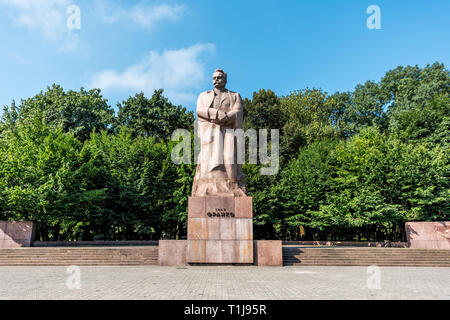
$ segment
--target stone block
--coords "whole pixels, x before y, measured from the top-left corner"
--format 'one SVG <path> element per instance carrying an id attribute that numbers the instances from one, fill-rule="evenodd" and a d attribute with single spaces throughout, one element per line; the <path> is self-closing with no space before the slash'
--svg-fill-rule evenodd
<path id="1" fill-rule="evenodd" d="M 206 211 L 207 216 L 209 212 L 211 214 L 217 213 L 216 214 L 224 212 L 231 213 L 235 214 L 235 198 L 233 197 L 205 197 L 206 205 L 205 203 Z"/>
<path id="2" fill-rule="evenodd" d="M 206 202 L 205 197 L 189 197 L 188 200 L 188 218 L 205 218 L 206 216 Z"/>
<path id="3" fill-rule="evenodd" d="M 255 265 L 260 266 L 283 266 L 282 245 L 282 240 L 255 240 L 254 243 L 255 261 Z"/>
<path id="4" fill-rule="evenodd" d="M 187 240 L 187 263 L 206 263 L 206 240 Z"/>
<path id="5" fill-rule="evenodd" d="M 233 240 L 237 239 L 236 236 L 236 220 L 238 220 L 239 219 L 229 218 L 220 218 L 220 240 Z"/>
<path id="6" fill-rule="evenodd" d="M 0 221 L 0 247 L 3 248 L 26 247 L 30 247 L 34 239 L 35 229 L 35 223 L 26 221 L 16 222 L 17 221 L 10 222 L 4 221 Z"/>
<path id="7" fill-rule="evenodd" d="M 15 248 L 26 247 L 30 247 L 32 242 L 31 243 L 30 239 L 16 239 L 14 240 L 0 240 L 0 248 Z"/>
<path id="8" fill-rule="evenodd" d="M 206 240 L 205 243 L 205 262 L 208 263 L 223 263 L 222 254 L 222 241 L 220 240 Z"/>
<path id="9" fill-rule="evenodd" d="M 206 227 L 207 220 L 203 218 L 188 218 L 188 223 L 187 238 L 190 240 L 206 239 L 207 237 L 207 225 Z"/>
<path id="10" fill-rule="evenodd" d="M 245 263 L 252 264 L 254 263 L 253 246 L 253 240 L 237 240 L 236 242 L 235 240 L 236 250 L 236 256 L 235 263 Z"/>
<path id="11" fill-rule="evenodd" d="M 428 240 L 412 240 L 409 245 L 409 248 L 416 249 L 450 249 L 449 243 L 444 241 Z"/>
<path id="12" fill-rule="evenodd" d="M 6 222 L 2 221 L 0 221 L 0 241 L 5 239 L 5 238 Z"/>
<path id="13" fill-rule="evenodd" d="M 222 259 L 222 263 L 235 263 L 236 261 L 236 241 L 221 241 L 221 246 L 222 254 L 221 252 Z"/>
<path id="14" fill-rule="evenodd" d="M 220 240 L 220 219 L 216 218 L 192 218 L 188 220 L 188 240 L 205 240 L 209 239 Z"/>
<path id="15" fill-rule="evenodd" d="M 185 240 L 160 240 L 158 246 L 158 259 L 159 265 L 164 266 L 182 266 L 187 265 L 186 261 L 187 241 Z"/>
<path id="16" fill-rule="evenodd" d="M 253 218 L 252 207 L 252 197 L 236 197 L 235 200 L 235 217 L 238 218 L 248 218 L 252 219 Z"/>
<path id="17" fill-rule="evenodd" d="M 235 239 L 240 240 L 253 240 L 253 220 L 251 219 L 247 219 L 241 218 L 243 219 L 236 219 L 234 220 L 236 227 L 236 235 Z"/>
<path id="18" fill-rule="evenodd" d="M 224 263 L 244 263 L 253 264 L 253 241 L 242 240 L 188 240 L 188 244 L 187 263 L 194 263 L 216 264 Z"/>
<path id="19" fill-rule="evenodd" d="M 410 248 L 438 249 L 450 249 L 450 224 L 449 220 L 444 222 L 407 222 L 405 226 L 406 226 L 406 230 L 407 240 L 409 244 Z"/>
<path id="20" fill-rule="evenodd" d="M 9 236 L 9 239 L 31 239 L 32 236 L 34 232 L 34 226 L 33 222 L 19 222 L 14 221 L 10 222 L 6 222 L 5 225 L 5 238 L 6 240 Z"/>

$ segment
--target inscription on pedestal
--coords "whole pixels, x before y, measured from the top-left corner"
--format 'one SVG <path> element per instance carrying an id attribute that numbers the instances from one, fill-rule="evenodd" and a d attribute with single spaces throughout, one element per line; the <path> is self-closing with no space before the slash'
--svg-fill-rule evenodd
<path id="1" fill-rule="evenodd" d="M 216 209 L 212 212 L 208 212 L 206 213 L 208 217 L 235 217 L 235 216 L 234 212 L 227 211 L 227 209 L 225 208 L 214 208 Z"/>

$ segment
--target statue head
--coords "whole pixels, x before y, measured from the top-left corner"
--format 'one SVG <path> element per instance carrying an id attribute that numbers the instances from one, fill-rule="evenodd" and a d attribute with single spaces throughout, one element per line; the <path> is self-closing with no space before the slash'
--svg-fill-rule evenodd
<path id="1" fill-rule="evenodd" d="M 215 88 L 220 89 L 224 89 L 226 85 L 227 81 L 227 73 L 220 69 L 216 69 L 213 74 L 213 84 Z"/>

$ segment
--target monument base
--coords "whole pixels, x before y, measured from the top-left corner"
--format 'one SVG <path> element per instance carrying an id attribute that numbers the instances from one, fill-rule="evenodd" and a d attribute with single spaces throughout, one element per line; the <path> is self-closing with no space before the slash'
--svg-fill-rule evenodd
<path id="1" fill-rule="evenodd" d="M 26 247 L 30 247 L 34 238 L 35 228 L 35 224 L 32 222 L 16 222 L 0 221 L 0 248 L 11 248 Z"/>
<path id="2" fill-rule="evenodd" d="M 271 266 L 283 266 L 282 247 L 282 240 L 254 240 L 252 248 L 247 248 L 247 250 L 253 250 L 250 252 L 243 250 L 240 252 L 248 252 L 247 254 L 242 257 L 226 257 L 216 253 L 214 256 L 220 262 L 216 262 L 203 259 L 195 261 L 191 261 L 187 262 L 188 242 L 187 240 L 160 240 L 159 243 L 158 255 L 159 265 L 164 266 L 184 266 L 191 265 L 195 266 L 204 265 L 242 265 Z M 225 249 L 228 244 L 231 248 L 235 244 L 230 240 L 229 243 L 221 244 L 216 243 L 215 245 L 219 247 L 223 245 Z M 214 248 L 214 245 L 209 244 L 209 248 Z M 206 249 L 206 242 L 205 244 L 205 251 Z M 226 249 L 225 251 L 229 250 L 233 249 Z M 241 261 L 237 263 L 234 261 Z"/>
<path id="3" fill-rule="evenodd" d="M 188 206 L 187 254 L 187 263 L 222 264 L 253 264 L 253 244 L 252 201 L 252 197 L 237 197 L 229 196 L 227 197 L 189 197 Z"/>
<path id="4" fill-rule="evenodd" d="M 406 231 L 407 239 L 410 248 L 435 249 L 450 249 L 450 221 L 443 222 L 406 222 Z"/>
<path id="5" fill-rule="evenodd" d="M 159 264 L 163 266 L 192 265 L 238 265 L 283 266 L 282 249 L 282 242 L 277 240 L 253 240 L 253 222 L 252 197 L 215 197 L 188 197 L 188 221 L 187 240 L 159 240 Z"/>

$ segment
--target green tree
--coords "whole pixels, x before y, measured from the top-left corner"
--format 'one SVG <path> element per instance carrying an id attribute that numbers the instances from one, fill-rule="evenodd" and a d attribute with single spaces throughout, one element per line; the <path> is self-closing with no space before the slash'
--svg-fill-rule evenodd
<path id="1" fill-rule="evenodd" d="M 156 90 L 149 100 L 142 92 L 118 104 L 118 115 L 115 123 L 116 128 L 123 126 L 127 127 L 130 131 L 133 137 L 142 136 L 148 137 L 152 136 L 158 139 L 170 139 L 172 132 L 177 129 L 184 129 L 193 130 L 194 118 L 193 112 L 187 112 L 186 109 L 180 106 L 176 106 L 169 102 L 163 95 L 163 89 Z"/>
<path id="2" fill-rule="evenodd" d="M 379 82 L 369 81 L 363 84 L 359 84 L 351 94 L 351 98 L 345 109 L 344 116 L 345 122 L 349 124 L 354 134 L 363 128 L 377 125 L 384 131 L 390 126 L 395 125 L 398 117 L 397 112 L 402 113 L 408 110 L 418 110 L 435 99 L 436 97 L 449 94 L 450 86 L 450 80 L 449 71 L 445 69 L 444 65 L 436 62 L 423 68 L 417 66 L 400 66 L 387 72 Z M 392 117 L 394 118 L 394 123 L 391 123 Z"/>
<path id="3" fill-rule="evenodd" d="M 450 145 L 450 99 L 449 94 L 442 94 L 431 99 L 421 104 L 411 104 L 407 106 L 401 105 L 391 112 L 390 117 L 390 130 L 392 134 L 406 141 L 429 141 L 433 144 L 437 145 L 439 144 L 448 148 Z"/>
<path id="4" fill-rule="evenodd" d="M 44 121 L 36 117 L 26 123 L 19 123 L 13 131 L 7 131 L 2 135 L 0 143 L 0 157 L 2 165 L 0 167 L 0 181 L 2 204 L 0 211 L 4 219 L 13 220 L 30 220 L 38 222 L 37 237 L 43 240 L 53 239 L 58 241 L 62 224 L 69 220 L 80 222 L 77 213 L 81 210 L 90 210 L 89 206 L 81 199 L 92 197 L 88 192 L 79 188 L 77 173 L 78 167 L 77 156 L 83 145 L 71 134 L 63 134 L 60 127 L 55 130 L 46 125 Z"/>
<path id="5" fill-rule="evenodd" d="M 280 238 L 296 240 L 302 238 L 310 240 L 321 237 L 320 231 L 324 227 L 315 217 L 316 212 L 319 211 L 321 205 L 327 204 L 327 195 L 334 190 L 334 174 L 336 162 L 335 149 L 337 141 L 326 139 L 313 143 L 301 149 L 297 158 L 292 160 L 283 170 L 280 175 L 279 183 L 272 187 L 272 193 L 279 204 L 279 210 L 275 213 L 277 217 L 277 222 Z"/>
<path id="6" fill-rule="evenodd" d="M 376 127 L 365 129 L 346 142 L 341 142 L 336 148 L 336 155 L 337 163 L 335 169 L 336 175 L 333 182 L 334 188 L 327 196 L 327 204 L 322 205 L 316 215 L 318 226 L 329 226 L 331 234 L 340 239 L 365 236 L 377 240 L 389 239 L 394 240 L 405 240 L 404 231 L 404 222 L 415 220 L 424 221 L 446 219 L 449 209 L 449 163 L 448 150 L 437 147 L 430 148 L 425 144 L 414 145 L 405 143 L 395 138 L 390 138 Z"/>
<path id="7" fill-rule="evenodd" d="M 332 116 L 336 114 L 336 102 L 324 92 L 317 89 L 307 89 L 293 92 L 288 96 L 281 98 L 281 110 L 286 115 L 287 120 L 283 127 L 282 133 L 280 150 L 284 158 L 291 159 L 296 156 L 300 148 L 317 140 L 336 137 L 340 134 L 335 125 L 333 125 Z"/>
<path id="8" fill-rule="evenodd" d="M 252 100 L 245 98 L 244 101 L 244 131 L 251 128 L 256 130 L 263 129 L 281 129 L 286 121 L 284 114 L 282 112 L 280 104 L 280 100 L 274 92 L 270 90 L 261 89 L 257 92 L 254 92 Z"/>
<path id="9" fill-rule="evenodd" d="M 114 110 L 108 106 L 107 100 L 102 97 L 99 89 L 93 89 L 86 92 L 82 87 L 79 92 L 70 90 L 65 92 L 61 86 L 53 84 L 46 92 L 41 92 L 33 97 L 22 101 L 20 105 L 16 108 L 14 102 L 10 109 L 5 108 L 3 117 L 11 127 L 11 123 L 32 121 L 36 117 L 43 120 L 52 128 L 60 128 L 63 133 L 70 132 L 81 141 L 88 139 L 91 132 L 94 130 L 98 131 L 107 129 L 111 126 L 114 115 Z"/>

